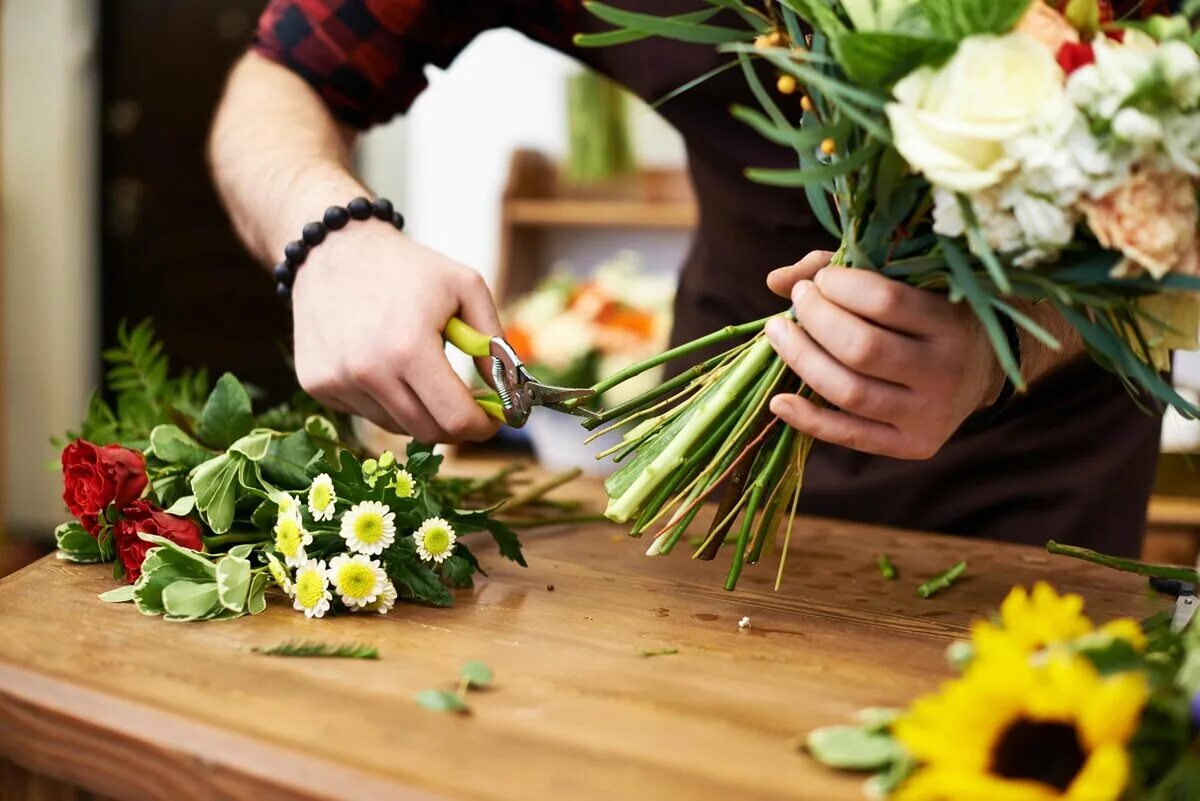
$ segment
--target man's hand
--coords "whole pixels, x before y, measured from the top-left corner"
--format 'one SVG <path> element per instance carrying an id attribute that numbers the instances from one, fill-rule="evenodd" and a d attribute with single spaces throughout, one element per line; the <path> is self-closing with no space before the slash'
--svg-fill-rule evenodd
<path id="1" fill-rule="evenodd" d="M 360 414 L 388 431 L 408 433 L 427 443 L 486 439 L 495 433 L 499 424 L 482 411 L 446 358 L 441 332 L 450 317 L 457 315 L 484 334 L 498 334 L 502 331 L 488 288 L 479 274 L 411 240 L 385 222 L 355 222 L 314 249 L 298 272 L 293 290 L 296 373 L 301 386 L 318 400 L 337 409 Z"/>
<path id="2" fill-rule="evenodd" d="M 1003 385 L 1003 374 L 981 324 L 966 306 L 869 271 L 827 266 L 832 254 L 814 251 L 795 265 L 771 272 L 767 282 L 773 291 L 793 300 L 798 324 L 784 318 L 772 319 L 765 333 L 780 356 L 829 406 L 822 406 L 794 394 L 777 395 L 770 402 L 771 411 L 793 427 L 824 441 L 866 452 L 907 459 L 925 459 L 934 455 L 970 414 L 994 401 Z"/>

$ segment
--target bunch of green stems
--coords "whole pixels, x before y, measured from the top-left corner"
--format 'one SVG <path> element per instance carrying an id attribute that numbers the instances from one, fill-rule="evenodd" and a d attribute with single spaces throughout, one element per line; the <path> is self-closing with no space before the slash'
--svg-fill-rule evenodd
<path id="1" fill-rule="evenodd" d="M 704 501 L 719 490 L 723 491 L 713 520 L 692 558 L 713 560 L 733 534 L 733 555 L 724 587 L 733 590 L 745 565 L 757 563 L 786 515 L 787 529 L 775 585 L 781 581 L 806 459 L 813 440 L 782 423 L 767 408 L 773 394 L 792 391 L 817 400 L 775 353 L 762 331 L 769 317 L 741 325 L 727 327 L 622 370 L 592 387 L 599 394 L 657 366 L 731 340 L 748 339 L 586 422 L 584 427 L 594 430 L 592 440 L 609 431 L 623 430 L 622 440 L 599 457 L 612 456 L 621 466 L 606 482 L 608 519 L 632 525 L 630 535 L 638 538 L 651 529 L 655 533 L 647 555 L 667 554 L 673 549 L 701 511 Z"/>

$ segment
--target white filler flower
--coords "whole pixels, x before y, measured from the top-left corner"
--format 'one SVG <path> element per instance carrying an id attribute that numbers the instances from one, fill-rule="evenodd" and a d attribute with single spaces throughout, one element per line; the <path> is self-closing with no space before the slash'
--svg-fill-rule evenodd
<path id="1" fill-rule="evenodd" d="M 309 618 L 320 618 L 330 609 L 332 594 L 329 590 L 329 584 L 325 562 L 322 560 L 310 561 L 301 564 L 297 569 L 294 584 L 294 609 L 301 611 Z"/>
<path id="2" fill-rule="evenodd" d="M 369 555 L 377 555 L 394 542 L 396 530 L 394 521 L 395 515 L 386 505 L 378 501 L 365 501 L 352 506 L 341 518 L 340 536 L 346 541 L 349 551 Z"/>
<path id="3" fill-rule="evenodd" d="M 319 521 L 333 520 L 337 497 L 329 474 L 322 473 L 315 478 L 308 492 L 308 508 L 314 520 Z"/>
<path id="4" fill-rule="evenodd" d="M 452 552 L 456 541 L 456 535 L 451 525 L 445 520 L 441 518 L 431 518 L 424 521 L 413 535 L 418 556 L 424 561 L 433 561 L 441 564 Z"/>
<path id="5" fill-rule="evenodd" d="M 383 615 L 387 614 L 395 605 L 398 597 L 398 592 L 393 584 L 390 580 L 385 583 L 382 591 L 374 602 L 363 607 L 363 611 L 373 611 Z"/>
<path id="6" fill-rule="evenodd" d="M 288 566 L 296 567 L 307 559 L 305 548 L 313 542 L 313 536 L 304 529 L 300 518 L 296 515 L 286 515 L 279 518 L 274 528 L 276 549 L 283 555 Z"/>
<path id="7" fill-rule="evenodd" d="M 353 556 L 342 554 L 332 558 L 327 571 L 328 579 L 344 604 L 352 609 L 362 608 L 376 601 L 383 591 L 388 580 L 384 571 L 379 563 L 365 555 L 357 554 Z"/>

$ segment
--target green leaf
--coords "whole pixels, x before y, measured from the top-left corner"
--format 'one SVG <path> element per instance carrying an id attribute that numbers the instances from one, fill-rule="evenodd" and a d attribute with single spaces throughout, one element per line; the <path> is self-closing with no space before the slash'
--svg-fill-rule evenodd
<path id="1" fill-rule="evenodd" d="M 132 602 L 134 599 L 134 586 L 128 584 L 106 592 L 99 595 L 99 599 L 107 603 L 121 603 Z"/>
<path id="2" fill-rule="evenodd" d="M 188 495 L 180 498 L 165 510 L 169 514 L 181 517 L 186 517 L 192 512 L 196 504 L 196 496 Z"/>
<path id="3" fill-rule="evenodd" d="M 238 477 L 242 457 L 226 453 L 213 458 L 197 467 L 192 474 L 191 485 L 196 497 L 196 506 L 204 520 L 215 533 L 220 534 L 227 532 L 232 525 L 236 510 Z"/>
<path id="4" fill-rule="evenodd" d="M 523 555 L 519 538 L 514 531 L 501 521 L 489 518 L 484 524 L 496 543 L 502 556 L 516 563 L 525 568 L 527 563 Z"/>
<path id="5" fill-rule="evenodd" d="M 265 592 L 269 583 L 269 577 L 267 573 L 257 573 L 251 580 L 249 592 L 246 604 L 246 608 L 249 613 L 253 615 L 259 614 L 265 611 L 267 605 L 266 601 Z"/>
<path id="6" fill-rule="evenodd" d="M 629 29 L 620 29 L 596 33 L 579 33 L 574 35 L 573 42 L 577 47 L 604 47 L 630 43 L 648 38 L 651 34 Z M 718 13 L 719 9 L 702 9 L 697 11 L 666 18 L 678 22 L 685 23 L 694 22 L 704 22 Z"/>
<path id="7" fill-rule="evenodd" d="M 841 34 L 847 30 L 847 26 L 825 0 L 781 0 L 782 5 L 795 12 L 799 17 L 819 31 L 831 37 Z"/>
<path id="8" fill-rule="evenodd" d="M 218 594 L 218 585 L 214 582 L 176 581 L 165 586 L 162 591 L 162 604 L 166 614 L 174 619 L 189 620 L 204 617 L 216 611 L 220 606 Z"/>
<path id="9" fill-rule="evenodd" d="M 642 34 L 651 35 L 692 43 L 707 44 L 719 44 L 738 41 L 747 41 L 754 37 L 754 31 L 707 25 L 693 21 L 681 21 L 677 18 L 663 17 L 618 9 L 593 0 L 584 2 L 584 6 L 590 13 L 611 24 L 635 31 Z"/>
<path id="10" fill-rule="evenodd" d="M 870 771 L 882 769 L 901 756 L 903 752 L 890 736 L 876 731 L 870 731 L 862 727 L 839 725 L 815 729 L 806 737 L 805 745 L 810 754 L 818 761 L 827 766 L 840 769 Z"/>
<path id="11" fill-rule="evenodd" d="M 876 156 L 880 148 L 876 142 L 857 148 L 849 157 L 837 160 L 829 164 L 800 169 L 750 168 L 745 171 L 748 178 L 758 183 L 775 186 L 796 187 L 823 183 L 831 179 L 854 171 Z"/>
<path id="12" fill-rule="evenodd" d="M 251 570 L 251 564 L 247 559 L 229 554 L 216 562 L 216 583 L 219 602 L 223 607 L 232 611 L 239 612 L 245 609 L 250 584 Z"/>
<path id="13" fill-rule="evenodd" d="M 259 462 L 267 455 L 272 438 L 272 431 L 260 428 L 240 437 L 229 446 L 228 452 L 243 455 L 251 462 Z"/>
<path id="14" fill-rule="evenodd" d="M 469 560 L 461 556 L 457 552 L 463 549 L 461 543 L 456 543 L 456 549 L 456 553 L 446 558 L 441 567 L 441 575 L 457 588 L 462 589 L 470 588 L 474 586 L 473 578 L 474 570 Z"/>
<path id="15" fill-rule="evenodd" d="M 987 33 L 1002 34 L 1009 32 L 1023 15 L 1031 0 L 1005 0 L 1001 2 L 994 0 L 920 0 L 919 5 L 929 22 L 934 33 L 943 38 L 957 41 L 968 36 Z"/>
<path id="16" fill-rule="evenodd" d="M 417 703 L 424 708 L 434 711 L 443 712 L 464 713 L 468 711 L 468 707 L 464 700 L 454 693 L 442 690 L 428 689 L 418 693 L 416 697 Z"/>
<path id="17" fill-rule="evenodd" d="M 100 546 L 96 538 L 91 535 L 76 521 L 70 521 L 57 527 L 54 532 L 57 545 L 59 558 L 69 561 L 80 563 L 94 563 L 102 561 Z"/>
<path id="18" fill-rule="evenodd" d="M 1007 337 L 991 304 L 992 296 L 987 293 L 976 277 L 966 257 L 955 241 L 946 237 L 939 237 L 941 249 L 951 273 L 952 285 L 963 294 L 984 327 L 999 362 L 1011 380 L 1019 388 L 1024 386 L 1024 380 L 1012 349 L 1008 344 Z"/>
<path id="19" fill-rule="evenodd" d="M 202 410 L 197 433 L 203 442 L 215 448 L 227 448 L 239 438 L 249 433 L 253 425 L 253 416 L 250 397 L 245 388 L 237 378 L 229 373 L 225 373 L 218 381 Z"/>
<path id="20" fill-rule="evenodd" d="M 833 39 L 833 49 L 847 75 L 860 84 L 880 88 L 888 87 L 920 66 L 940 64 L 953 55 L 957 44 L 952 40 L 919 37 L 907 34 L 879 31 L 847 32 Z"/>
<path id="21" fill-rule="evenodd" d="M 394 559 L 387 562 L 387 572 L 389 576 L 402 592 L 407 591 L 407 596 L 438 606 L 450 606 L 453 602 L 453 595 L 436 574 L 429 568 L 404 559 Z"/>
<path id="22" fill-rule="evenodd" d="M 309 487 L 308 466 L 322 450 L 315 444 L 306 431 L 296 431 L 284 437 L 271 439 L 267 453 L 260 463 L 263 475 L 274 484 L 286 489 L 298 490 Z"/>
<path id="23" fill-rule="evenodd" d="M 487 687 L 492 683 L 494 676 L 492 669 L 485 663 L 479 660 L 472 660 L 463 664 L 460 670 L 460 678 L 470 686 L 476 688 Z"/>
<path id="24" fill-rule="evenodd" d="M 215 455 L 211 450 L 205 448 L 189 436 L 177 426 L 170 424 L 155 426 L 150 433 L 150 454 L 168 463 L 178 463 L 192 469 Z"/>

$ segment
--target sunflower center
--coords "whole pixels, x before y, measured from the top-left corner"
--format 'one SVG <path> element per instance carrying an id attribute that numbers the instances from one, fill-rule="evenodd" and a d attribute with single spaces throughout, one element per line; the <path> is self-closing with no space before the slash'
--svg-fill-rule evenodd
<path id="1" fill-rule="evenodd" d="M 314 608 L 321 601 L 324 595 L 324 586 L 319 576 L 313 572 L 306 572 L 298 577 L 295 588 L 297 600 L 306 608 Z"/>
<path id="2" fill-rule="evenodd" d="M 313 507 L 320 511 L 325 510 L 332 499 L 330 488 L 323 484 L 317 484 L 312 487 L 311 496 L 311 500 Z"/>
<path id="3" fill-rule="evenodd" d="M 424 534 L 423 543 L 426 551 L 431 554 L 436 555 L 443 553 L 449 548 L 449 536 L 446 530 L 440 527 L 435 527 L 430 529 Z"/>
<path id="4" fill-rule="evenodd" d="M 355 533 L 358 540 L 365 544 L 373 544 L 379 541 L 383 532 L 383 519 L 379 514 L 367 513 L 359 516 L 354 525 Z"/>
<path id="5" fill-rule="evenodd" d="M 342 567 L 338 575 L 338 588 L 343 594 L 356 599 L 368 597 L 375 585 L 375 575 L 370 568 L 360 564 L 349 564 Z"/>
<path id="6" fill-rule="evenodd" d="M 1005 731 L 993 749 L 991 772 L 1006 779 L 1037 781 L 1065 793 L 1085 763 L 1086 757 L 1074 726 L 1064 723 L 1018 720 Z"/>

